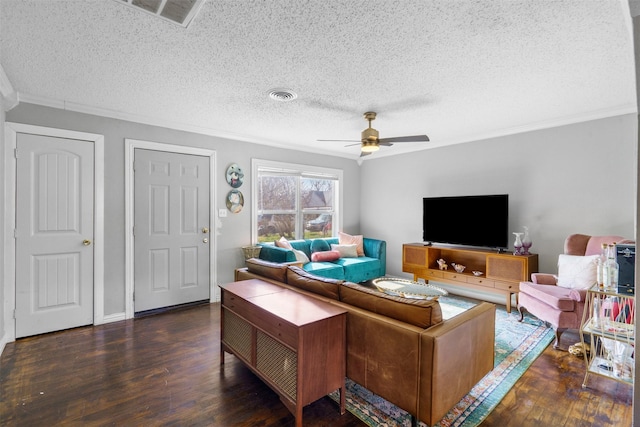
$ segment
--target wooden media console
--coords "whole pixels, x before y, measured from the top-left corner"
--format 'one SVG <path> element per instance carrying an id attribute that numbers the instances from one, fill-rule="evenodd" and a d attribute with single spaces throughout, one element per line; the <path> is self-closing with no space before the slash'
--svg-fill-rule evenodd
<path id="1" fill-rule="evenodd" d="M 412 273 L 415 282 L 420 278 L 424 279 L 427 283 L 431 280 L 481 291 L 504 294 L 506 298 L 506 310 L 511 313 L 511 295 L 519 293 L 519 282 L 531 280 L 531 273 L 537 272 L 538 266 L 538 254 L 522 255 L 516 255 L 477 249 L 464 249 L 436 246 L 426 246 L 420 243 L 403 244 L 403 257 L 402 268 L 403 272 Z M 456 272 L 451 263 L 462 264 L 467 268 L 461 273 Z M 448 270 L 440 270 L 438 263 L 438 259 L 444 259 L 448 265 Z M 480 276 L 475 276 L 471 271 L 479 271 L 484 273 Z"/>

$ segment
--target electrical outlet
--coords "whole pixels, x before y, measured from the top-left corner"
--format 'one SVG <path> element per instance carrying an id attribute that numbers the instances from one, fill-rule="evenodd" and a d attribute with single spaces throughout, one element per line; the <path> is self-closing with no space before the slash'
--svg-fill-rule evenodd
<path id="1" fill-rule="evenodd" d="M 218 214 L 220 218 L 227 217 L 227 209 L 219 209 L 219 214 Z"/>

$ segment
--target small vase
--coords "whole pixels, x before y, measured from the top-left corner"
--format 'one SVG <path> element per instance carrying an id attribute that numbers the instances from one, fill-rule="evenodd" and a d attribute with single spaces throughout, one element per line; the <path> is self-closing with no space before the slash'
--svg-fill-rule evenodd
<path id="1" fill-rule="evenodd" d="M 514 232 L 512 233 L 516 236 L 514 244 L 514 255 L 521 255 L 521 252 L 523 244 L 521 238 L 523 234 L 523 233 L 518 232 Z"/>
<path id="2" fill-rule="evenodd" d="M 524 226 L 524 236 L 522 239 L 522 254 L 524 255 L 528 255 L 530 254 L 529 250 L 532 246 L 532 242 L 529 235 L 529 231 L 527 226 Z"/>

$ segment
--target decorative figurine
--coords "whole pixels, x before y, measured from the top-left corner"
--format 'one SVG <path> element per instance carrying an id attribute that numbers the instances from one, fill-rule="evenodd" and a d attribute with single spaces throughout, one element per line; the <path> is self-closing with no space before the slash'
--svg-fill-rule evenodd
<path id="1" fill-rule="evenodd" d="M 445 260 L 441 258 L 442 259 L 438 259 L 437 262 L 440 270 L 447 270 L 448 268 L 448 266 Z"/>

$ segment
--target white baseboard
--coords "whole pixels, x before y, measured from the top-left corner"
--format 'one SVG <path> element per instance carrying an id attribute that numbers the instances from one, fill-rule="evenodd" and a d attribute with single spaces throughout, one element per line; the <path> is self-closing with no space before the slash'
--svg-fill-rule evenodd
<path id="1" fill-rule="evenodd" d="M 0 340 L 0 356 L 1 356 L 7 343 L 8 343 L 7 338 L 7 334 L 5 333 Z"/>
<path id="2" fill-rule="evenodd" d="M 127 319 L 126 318 L 126 316 L 124 312 L 120 312 L 122 313 L 116 313 L 103 316 L 102 320 L 99 322 L 93 323 L 96 325 L 110 323 L 119 321 Z"/>

